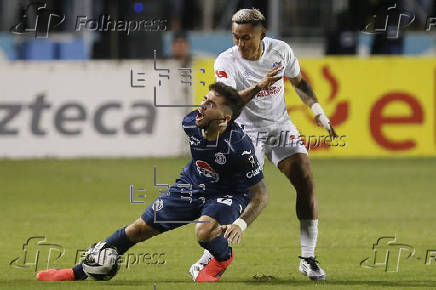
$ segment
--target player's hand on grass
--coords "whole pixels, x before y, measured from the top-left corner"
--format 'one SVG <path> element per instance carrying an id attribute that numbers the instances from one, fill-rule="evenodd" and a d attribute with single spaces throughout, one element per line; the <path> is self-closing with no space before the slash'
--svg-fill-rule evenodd
<path id="1" fill-rule="evenodd" d="M 283 66 L 277 66 L 268 72 L 264 78 L 258 83 L 257 82 L 256 87 L 258 87 L 260 89 L 268 88 L 269 87 L 277 81 L 281 79 L 284 76 L 277 76 L 277 75 L 283 68 Z"/>
<path id="2" fill-rule="evenodd" d="M 241 241 L 242 234 L 242 230 L 240 226 L 236 224 L 231 224 L 229 225 L 222 225 L 221 228 L 222 231 L 225 231 L 224 236 L 228 241 L 230 243 L 238 243 L 238 245 Z"/>
<path id="3" fill-rule="evenodd" d="M 315 121 L 318 126 L 323 127 L 328 131 L 331 138 L 334 139 L 338 136 L 335 130 L 331 124 L 329 119 L 324 115 L 323 115 L 320 114 L 315 116 Z"/>

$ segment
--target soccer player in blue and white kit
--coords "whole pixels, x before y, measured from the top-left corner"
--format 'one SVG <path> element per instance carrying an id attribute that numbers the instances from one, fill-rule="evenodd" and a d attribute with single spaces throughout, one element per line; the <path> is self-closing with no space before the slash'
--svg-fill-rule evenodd
<path id="1" fill-rule="evenodd" d="M 298 60 L 289 45 L 283 41 L 266 37 L 266 19 L 258 9 L 241 9 L 232 16 L 232 30 L 234 46 L 221 53 L 216 59 L 214 65 L 216 80 L 236 88 L 246 104 L 240 116 L 236 121 L 252 139 L 256 152 L 256 157 L 263 168 L 264 155 L 290 180 L 296 191 L 296 210 L 297 216 L 300 221 L 300 235 L 301 251 L 299 271 L 313 280 L 322 280 L 326 279 L 326 273 L 319 265 L 315 257 L 315 250 L 318 233 L 318 211 L 311 166 L 307 150 L 299 138 L 300 134 L 288 115 L 284 98 L 284 83 L 283 76 L 288 77 L 302 101 L 313 111 L 317 124 L 325 128 L 332 138 L 336 138 L 336 133 L 318 101 L 309 83 L 302 77 Z M 199 261 L 192 266 L 205 263 L 208 259 L 208 254 L 206 250 Z M 279 144 L 269 144 L 267 140 L 282 140 Z M 289 140 L 283 141 L 281 136 L 288 136 Z"/>
<path id="2" fill-rule="evenodd" d="M 254 148 L 250 139 L 234 121 L 239 115 L 244 105 L 236 89 L 218 82 L 209 86 L 210 91 L 204 99 L 200 108 L 188 114 L 184 119 L 182 125 L 189 138 L 192 157 L 173 186 L 146 209 L 143 215 L 127 227 L 119 229 L 106 239 L 106 243 L 116 248 L 121 255 L 137 243 L 145 241 L 154 236 L 181 226 L 197 219 L 203 223 L 196 223 L 195 231 L 199 244 L 214 256 L 206 266 L 191 271 L 196 282 L 214 282 L 219 280 L 229 264 L 232 262 L 234 255 L 228 243 L 240 242 L 243 230 L 253 222 L 267 204 L 268 194 L 263 178 L 263 174 L 254 152 Z M 71 269 L 47 270 L 37 273 L 37 280 L 44 281 L 84 280 L 87 276 L 83 269 L 83 263 Z M 165 221 L 182 221 L 187 223 L 174 223 Z"/>

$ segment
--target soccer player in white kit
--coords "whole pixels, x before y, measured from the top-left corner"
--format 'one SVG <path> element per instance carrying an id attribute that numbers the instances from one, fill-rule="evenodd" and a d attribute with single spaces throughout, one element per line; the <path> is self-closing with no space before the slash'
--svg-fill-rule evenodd
<path id="1" fill-rule="evenodd" d="M 300 134 L 292 122 L 287 112 L 284 97 L 284 83 L 283 76 L 289 78 L 301 100 L 312 109 L 317 124 L 325 128 L 333 139 L 337 137 L 334 129 L 319 103 L 311 87 L 301 74 L 299 63 L 290 46 L 282 41 L 266 37 L 266 19 L 258 9 L 241 9 L 232 16 L 232 32 L 235 45 L 222 53 L 216 58 L 214 66 L 216 80 L 236 88 L 243 99 L 247 103 L 239 118 L 236 120 L 244 130 L 251 138 L 255 147 L 257 160 L 263 165 L 264 155 L 288 178 L 296 190 L 296 213 L 300 223 L 300 237 L 301 251 L 299 271 L 313 280 L 325 280 L 326 274 L 315 258 L 315 250 L 318 233 L 318 212 L 311 165 L 306 148 L 299 138 Z M 207 265 L 211 257 L 206 250 L 202 257 L 190 269 L 191 273 Z"/>

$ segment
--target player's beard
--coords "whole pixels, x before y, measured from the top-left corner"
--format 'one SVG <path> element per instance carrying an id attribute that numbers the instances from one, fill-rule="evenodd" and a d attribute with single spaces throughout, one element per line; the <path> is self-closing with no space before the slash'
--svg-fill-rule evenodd
<path id="1" fill-rule="evenodd" d="M 199 127 L 202 131 L 203 137 L 207 138 L 207 135 L 211 136 L 210 134 L 214 135 L 215 130 L 216 131 L 220 131 L 220 129 L 222 125 L 220 125 L 220 121 L 226 120 L 226 118 L 222 117 L 224 118 L 213 118 L 209 120 L 207 120 L 203 118 L 201 123 L 200 124 L 196 122 L 197 127 Z M 227 123 L 226 122 L 225 127 L 227 127 Z"/>

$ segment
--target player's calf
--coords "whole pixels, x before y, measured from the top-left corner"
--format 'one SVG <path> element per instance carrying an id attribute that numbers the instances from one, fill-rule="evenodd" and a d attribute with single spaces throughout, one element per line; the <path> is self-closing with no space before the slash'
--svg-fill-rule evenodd
<path id="1" fill-rule="evenodd" d="M 149 225 L 141 218 L 138 218 L 137 220 L 130 225 L 126 227 L 125 232 L 126 232 L 126 236 L 134 243 L 142 242 L 147 240 L 152 237 L 157 235 L 161 233 L 160 232 Z"/>

